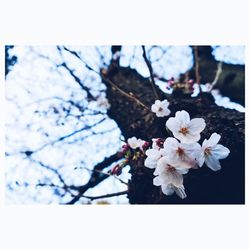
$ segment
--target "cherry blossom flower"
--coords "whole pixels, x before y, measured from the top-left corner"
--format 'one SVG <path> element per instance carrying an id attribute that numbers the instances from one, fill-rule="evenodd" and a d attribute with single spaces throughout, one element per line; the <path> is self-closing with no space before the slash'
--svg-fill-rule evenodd
<path id="1" fill-rule="evenodd" d="M 143 150 L 143 147 L 146 141 L 145 141 L 141 139 L 137 139 L 136 137 L 132 137 L 127 140 L 129 146 L 133 149 L 141 148 L 139 149 Z"/>
<path id="2" fill-rule="evenodd" d="M 153 184 L 156 186 L 161 186 L 162 192 L 166 195 L 172 195 L 175 191 L 182 199 L 186 197 L 185 190 L 183 184 L 183 174 L 187 174 L 188 170 L 187 168 L 178 167 L 170 165 L 167 157 L 163 157 L 159 159 L 157 163 L 157 167 L 154 173 L 154 175 L 158 175 L 153 179 Z"/>
<path id="3" fill-rule="evenodd" d="M 187 111 L 181 110 L 183 111 L 177 111 L 174 117 L 169 118 L 167 122 L 166 123 L 167 128 L 173 133 L 174 137 L 178 139 L 183 143 L 191 143 L 199 141 L 200 137 L 200 133 L 204 130 L 205 126 L 206 126 L 205 121 L 203 118 L 195 118 L 191 120 L 189 115 Z"/>
<path id="4" fill-rule="evenodd" d="M 157 118 L 158 117 L 162 117 L 167 116 L 169 115 L 171 111 L 168 109 L 169 103 L 167 100 L 159 101 L 161 100 L 156 100 L 154 104 L 151 107 L 151 111 L 155 113 L 156 113 Z"/>
<path id="5" fill-rule="evenodd" d="M 213 133 L 208 140 L 206 139 L 203 141 L 202 146 L 202 151 L 198 161 L 199 167 L 200 165 L 201 168 L 204 163 L 205 162 L 208 167 L 214 171 L 220 170 L 221 169 L 221 165 L 219 161 L 220 159 L 224 159 L 225 158 L 229 155 L 230 151 L 229 149 L 222 145 L 218 143 L 221 137 L 219 134 L 215 133 Z"/>
<path id="6" fill-rule="evenodd" d="M 178 165 L 185 168 L 193 168 L 196 166 L 197 162 L 196 160 L 200 157 L 201 151 L 201 146 L 197 143 L 191 143 L 187 144 L 178 142 L 178 140 L 172 137 L 170 137 L 165 140 L 163 147 L 160 151 L 162 155 L 167 157 L 169 164 L 174 165 Z"/>

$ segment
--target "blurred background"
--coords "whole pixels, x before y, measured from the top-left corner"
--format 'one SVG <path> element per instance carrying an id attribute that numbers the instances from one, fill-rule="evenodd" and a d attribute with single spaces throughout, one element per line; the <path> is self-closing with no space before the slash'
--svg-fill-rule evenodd
<path id="1" fill-rule="evenodd" d="M 107 68 L 115 57 L 119 56 L 121 66 L 133 68 L 144 77 L 150 77 L 148 68 L 142 56 L 142 46 L 122 46 L 119 55 L 111 52 L 111 46 L 6 46 L 6 141 L 6 204 L 64 204 L 70 202 L 77 194 L 80 188 L 88 183 L 97 165 L 106 162 L 105 170 L 102 174 L 106 177 L 94 186 L 90 186 L 76 204 L 127 204 L 128 200 L 125 195 L 95 199 L 88 198 L 124 191 L 130 177 L 128 165 L 120 176 L 111 176 L 109 172 L 119 160 L 108 161 L 116 152 L 120 150 L 124 139 L 115 121 L 108 117 L 107 112 L 109 105 L 105 92 L 106 88 L 98 72 Z M 166 87 L 165 79 L 176 78 L 193 67 L 194 60 L 191 46 L 144 46 L 155 73 L 155 81 L 162 91 L 172 93 Z M 222 62 L 228 65 L 244 65 L 244 46 L 212 46 L 212 56 L 218 63 Z M 240 96 L 226 96 L 227 92 L 215 88 L 212 93 L 218 105 L 244 112 L 244 99 Z M 203 91 L 207 90 L 207 82 L 202 82 Z M 198 92 L 198 88 L 195 84 L 194 97 Z"/>

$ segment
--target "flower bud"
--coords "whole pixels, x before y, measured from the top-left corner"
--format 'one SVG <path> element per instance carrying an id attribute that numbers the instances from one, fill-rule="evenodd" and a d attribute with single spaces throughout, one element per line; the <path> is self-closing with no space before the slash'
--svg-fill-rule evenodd
<path id="1" fill-rule="evenodd" d="M 120 158 L 121 157 L 124 156 L 126 153 L 130 148 L 128 144 L 124 144 L 123 146 L 122 144 L 122 149 L 121 150 L 118 154 Z"/>
<path id="2" fill-rule="evenodd" d="M 122 172 L 122 168 L 118 163 L 116 166 L 112 168 L 110 173 L 112 174 L 110 175 L 114 175 L 119 176 Z"/>
<path id="3" fill-rule="evenodd" d="M 157 138 L 156 143 L 157 146 L 161 148 L 163 148 L 163 145 L 165 140 L 161 138 Z"/>
<path id="4" fill-rule="evenodd" d="M 145 141 L 143 145 L 142 144 L 142 149 L 145 150 L 149 148 L 150 147 L 150 143 L 146 141 Z"/>

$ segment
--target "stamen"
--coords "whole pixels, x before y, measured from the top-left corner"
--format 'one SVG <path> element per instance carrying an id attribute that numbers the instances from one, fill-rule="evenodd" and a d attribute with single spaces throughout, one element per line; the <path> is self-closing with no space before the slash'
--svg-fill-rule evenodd
<path id="1" fill-rule="evenodd" d="M 211 148 L 209 147 L 205 149 L 204 152 L 204 153 L 206 156 L 211 155 Z"/>
<path id="2" fill-rule="evenodd" d="M 185 154 L 183 149 L 179 147 L 178 146 L 177 153 L 179 156 L 183 156 Z"/>
<path id="3" fill-rule="evenodd" d="M 186 135 L 188 132 L 188 128 L 184 127 L 182 128 L 178 131 L 184 135 Z"/>

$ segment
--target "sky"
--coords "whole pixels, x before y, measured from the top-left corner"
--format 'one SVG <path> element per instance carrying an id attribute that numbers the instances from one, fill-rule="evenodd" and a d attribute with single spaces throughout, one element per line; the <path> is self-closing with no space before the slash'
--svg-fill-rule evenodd
<path id="1" fill-rule="evenodd" d="M 84 67 L 80 61 L 69 53 L 58 50 L 56 46 L 15 46 L 11 53 L 19 57 L 17 62 L 6 78 L 6 102 L 7 106 L 6 129 L 6 204 L 53 204 L 64 203 L 70 200 L 70 194 L 61 197 L 63 193 L 60 188 L 54 189 L 50 187 L 38 187 L 37 184 L 42 183 L 60 185 L 60 181 L 54 170 L 58 171 L 67 184 L 82 185 L 87 182 L 93 167 L 99 162 L 118 151 L 121 147 L 123 138 L 117 124 L 107 116 L 105 107 L 100 106 L 96 101 L 87 101 L 86 95 L 66 69 L 60 66 L 64 61 L 78 78 L 82 79 L 91 92 L 96 98 L 105 97 L 105 86 L 98 75 Z M 190 46 L 146 46 L 147 53 L 156 74 L 165 78 L 176 77 L 181 73 L 185 73 L 193 64 L 192 52 Z M 102 67 L 106 68 L 111 59 L 110 46 L 66 46 L 72 50 L 77 51 L 83 60 L 97 71 Z M 148 69 L 142 57 L 141 46 L 122 46 L 120 66 L 129 66 L 135 69 L 144 77 L 149 77 Z M 244 64 L 244 46 L 214 46 L 213 54 L 217 60 L 235 64 Z M 95 196 L 121 191 L 127 187 L 116 178 L 110 177 L 94 188 L 87 191 L 84 195 Z M 229 98 L 221 96 L 217 91 L 213 92 L 217 104 L 244 112 L 244 106 L 231 102 Z M 121 204 L 128 203 L 126 196 L 119 196 L 106 199 L 109 203 Z M 127 166 L 119 178 L 127 182 L 130 177 Z M 56 141 L 62 137 L 78 130 L 80 131 L 62 141 Z M 22 151 L 34 151 L 30 161 Z M 90 201 L 83 197 L 78 203 L 85 204 Z M 163 83 L 157 79 L 156 83 L 163 91 Z M 76 105 L 69 104 L 69 100 L 73 100 Z M 83 106 L 83 111 L 79 110 L 77 105 Z M 50 168 L 42 167 L 41 162 Z M 91 125 L 92 129 L 84 129 Z M 205 84 L 202 89 L 206 90 Z M 110 166 L 106 171 L 114 166 Z"/>

